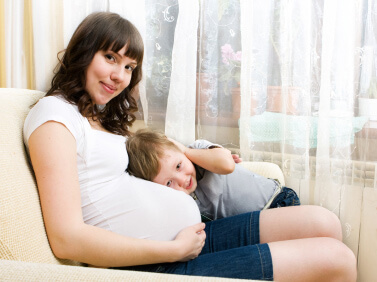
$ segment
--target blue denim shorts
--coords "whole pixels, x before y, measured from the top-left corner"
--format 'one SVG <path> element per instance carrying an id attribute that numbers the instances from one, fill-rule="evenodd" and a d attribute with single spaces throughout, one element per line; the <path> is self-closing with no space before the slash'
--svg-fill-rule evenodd
<path id="1" fill-rule="evenodd" d="M 206 223 L 205 231 L 207 235 L 205 245 L 200 255 L 196 258 L 187 262 L 179 262 L 137 266 L 122 268 L 123 269 L 142 271 L 165 273 L 200 276 L 207 276 L 233 278 L 248 279 L 255 279 L 273 281 L 273 270 L 271 254 L 268 244 L 260 244 L 259 223 L 260 211 L 251 212 L 226 218 L 216 220 Z"/>
<path id="2" fill-rule="evenodd" d="M 269 208 L 277 208 L 291 206 L 296 206 L 300 205 L 300 200 L 298 196 L 294 190 L 290 188 L 284 187 L 282 187 L 282 189 L 280 193 L 278 194 L 272 202 Z"/>

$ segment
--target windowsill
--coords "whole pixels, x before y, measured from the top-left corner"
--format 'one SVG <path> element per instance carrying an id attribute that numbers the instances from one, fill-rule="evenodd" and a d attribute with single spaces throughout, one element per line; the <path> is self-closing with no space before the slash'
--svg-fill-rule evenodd
<path id="1" fill-rule="evenodd" d="M 214 134 L 218 140 L 217 142 L 227 144 L 232 144 L 232 150 L 239 146 L 239 128 L 238 123 L 239 117 L 239 113 L 225 112 L 221 112 L 218 116 L 212 117 L 202 109 L 199 117 L 200 121 L 199 123 L 206 134 L 206 136 Z M 353 148 L 351 158 L 357 161 L 366 161 L 377 162 L 377 121 L 367 121 L 361 130 L 355 133 L 354 139 L 354 143 L 350 144 Z M 281 146 L 279 142 L 255 142 L 254 147 L 255 150 L 280 152 Z M 164 124 L 165 120 L 165 113 L 161 112 L 153 112 L 151 123 Z M 142 120 L 142 116 L 139 114 L 132 130 L 133 131 L 140 128 L 145 127 L 144 120 Z M 303 149 L 287 144 L 285 146 L 285 152 L 290 151 L 294 154 L 300 154 Z M 316 148 L 314 147 L 310 149 L 310 155 L 316 155 Z M 196 123 L 198 123 L 198 116 L 196 116 Z"/>
<path id="2" fill-rule="evenodd" d="M 198 119 L 200 120 L 200 124 L 203 125 L 207 125 L 227 127 L 238 128 L 238 125 L 239 113 L 227 112 L 221 112 L 218 116 L 212 117 L 203 110 L 198 114 L 200 115 L 196 114 L 196 124 L 198 124 Z M 164 122 L 165 120 L 165 112 L 158 112 L 154 111 L 151 115 L 153 117 L 153 121 Z M 136 113 L 136 120 L 138 120 L 143 121 L 143 117 L 140 113 Z"/>

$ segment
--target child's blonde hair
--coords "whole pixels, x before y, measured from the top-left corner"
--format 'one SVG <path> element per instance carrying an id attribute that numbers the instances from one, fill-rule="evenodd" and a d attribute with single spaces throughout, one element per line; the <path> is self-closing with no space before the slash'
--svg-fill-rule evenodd
<path id="1" fill-rule="evenodd" d="M 129 164 L 127 170 L 131 175 L 151 181 L 157 176 L 161 168 L 159 160 L 165 156 L 165 150 L 170 149 L 180 152 L 180 149 L 163 134 L 149 129 L 140 129 L 126 140 L 126 146 L 129 158 Z"/>

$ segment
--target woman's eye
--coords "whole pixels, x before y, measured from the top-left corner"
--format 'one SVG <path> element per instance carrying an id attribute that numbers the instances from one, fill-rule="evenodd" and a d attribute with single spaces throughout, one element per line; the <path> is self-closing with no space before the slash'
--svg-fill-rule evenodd
<path id="1" fill-rule="evenodd" d="M 173 181 L 169 180 L 166 185 L 166 186 L 170 187 L 170 186 L 172 182 Z"/>
<path id="2" fill-rule="evenodd" d="M 135 68 L 132 66 L 129 65 L 125 66 L 126 70 L 130 71 L 130 72 L 134 71 Z"/>
<path id="3" fill-rule="evenodd" d="M 115 57 L 109 54 L 107 54 L 105 55 L 106 59 L 107 59 L 111 61 L 115 61 Z"/>

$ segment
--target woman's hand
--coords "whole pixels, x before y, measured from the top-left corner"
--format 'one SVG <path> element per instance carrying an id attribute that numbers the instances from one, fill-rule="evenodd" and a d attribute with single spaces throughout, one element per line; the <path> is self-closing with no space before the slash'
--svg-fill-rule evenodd
<path id="1" fill-rule="evenodd" d="M 200 253 L 205 243 L 206 235 L 204 229 L 206 224 L 202 223 L 198 223 L 198 224 L 188 227 L 182 230 L 177 236 L 174 241 L 178 244 L 178 249 L 181 253 L 180 254 L 180 258 L 176 261 L 180 261 L 182 262 L 190 260 L 196 258 Z"/>

